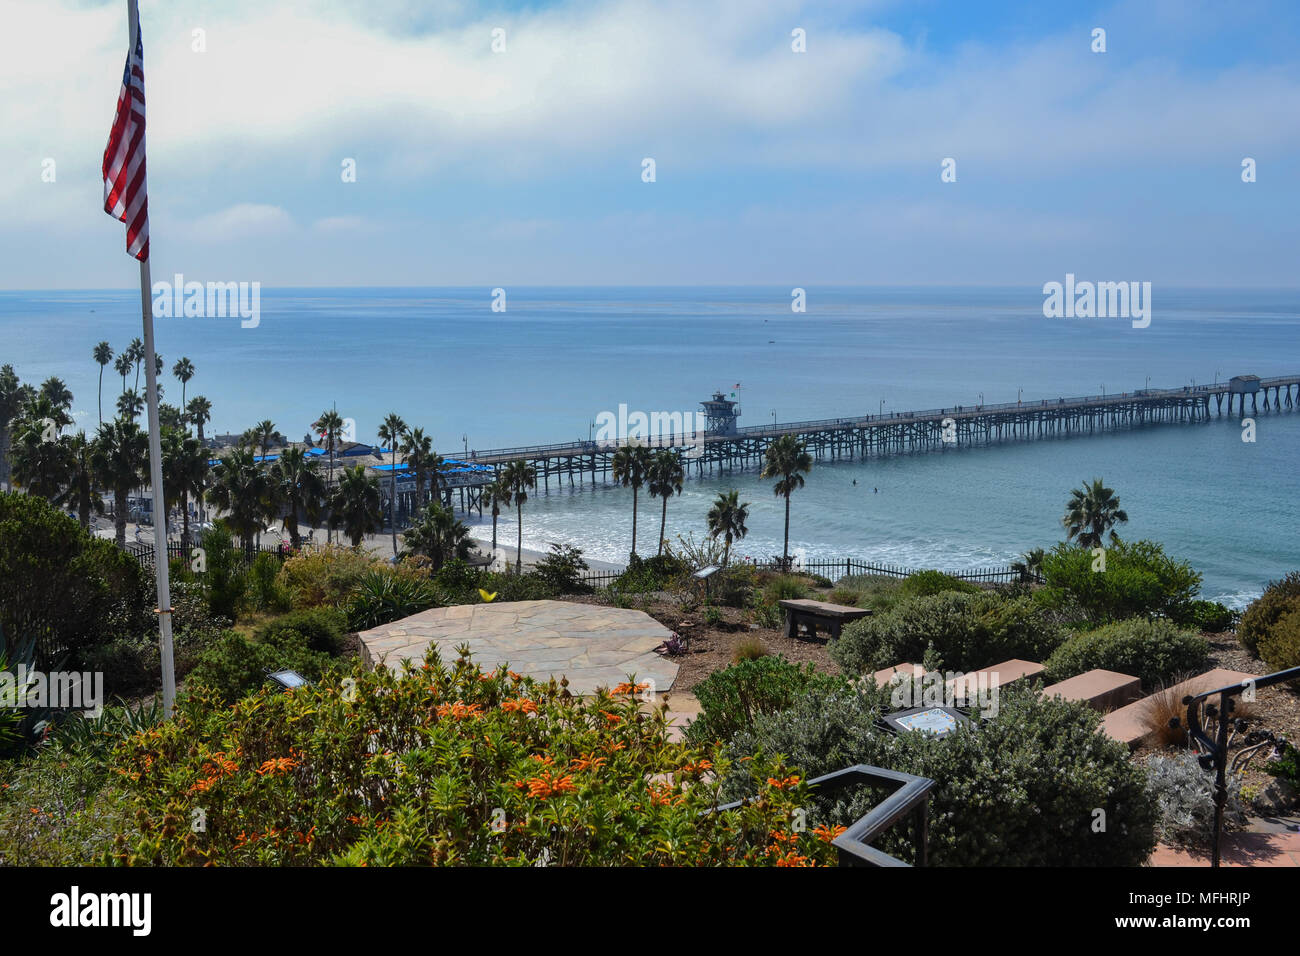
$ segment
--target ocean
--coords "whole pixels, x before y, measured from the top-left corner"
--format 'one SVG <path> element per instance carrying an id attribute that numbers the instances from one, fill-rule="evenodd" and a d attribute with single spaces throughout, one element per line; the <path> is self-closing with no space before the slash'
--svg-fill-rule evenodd
<path id="1" fill-rule="evenodd" d="M 186 395 L 206 395 L 214 407 L 207 434 L 238 432 L 266 417 L 296 441 L 329 406 L 355 421 L 357 440 L 372 441 L 382 417 L 393 410 L 431 435 L 439 453 L 586 439 L 602 411 L 692 412 L 715 390 L 738 393 L 742 425 L 1012 401 L 1214 382 L 1245 372 L 1265 376 L 1300 373 L 1300 290 L 1165 289 L 1155 286 L 1150 327 L 1138 329 L 1125 319 L 1047 319 L 1041 288 L 807 288 L 807 312 L 792 313 L 790 288 L 506 288 L 505 311 L 493 311 L 493 289 L 262 289 L 258 326 L 244 329 L 239 318 L 159 318 L 155 335 L 168 370 L 163 401 L 177 402 L 181 391 L 169 368 L 183 354 L 198 368 Z M 1071 488 L 1099 476 L 1115 489 L 1131 519 L 1121 534 L 1158 540 L 1204 574 L 1204 596 L 1242 606 L 1268 582 L 1300 565 L 1300 411 L 1259 414 L 1255 443 L 1242 442 L 1240 421 L 1164 426 L 1103 435 L 931 452 L 853 463 L 818 463 L 792 503 L 791 545 L 810 559 L 849 557 L 915 567 L 961 569 L 1006 563 L 1025 550 L 1061 540 L 1060 518 Z M 26 383 L 57 375 L 73 390 L 77 424 L 94 430 L 98 368 L 90 353 L 100 339 L 120 350 L 140 332 L 138 291 L 0 292 L 0 364 L 11 363 Z M 631 541 L 631 491 L 611 486 L 555 489 L 524 508 L 524 547 L 569 541 L 600 561 L 623 561 Z M 703 533 L 705 511 L 717 492 L 734 486 L 751 505 L 749 533 L 737 553 L 765 558 L 780 553 L 783 511 L 769 484 L 750 471 L 688 483 L 668 508 L 668 534 Z M 661 504 L 642 493 L 637 550 L 653 551 Z M 110 365 L 103 383 L 105 411 L 113 407 L 122 384 Z M 499 533 L 514 542 L 513 516 L 502 516 Z"/>

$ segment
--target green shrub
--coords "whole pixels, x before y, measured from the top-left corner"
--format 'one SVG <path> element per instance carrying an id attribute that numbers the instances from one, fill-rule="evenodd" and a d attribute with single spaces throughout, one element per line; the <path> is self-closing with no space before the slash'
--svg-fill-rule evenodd
<path id="1" fill-rule="evenodd" d="M 976 593 L 982 590 L 974 584 L 936 570 L 924 570 L 911 575 L 904 580 L 898 589 L 903 597 L 930 596 L 945 592 Z"/>
<path id="2" fill-rule="evenodd" d="M 205 530 L 200 538 L 200 546 L 203 550 L 206 567 L 203 575 L 208 597 L 209 609 L 212 616 L 236 620 L 247 605 L 248 578 L 243 552 L 236 544 L 232 535 L 223 522 L 217 521 L 213 527 Z"/>
<path id="3" fill-rule="evenodd" d="M 904 599 L 889 610 L 848 624 L 830 648 L 831 657 L 848 673 L 863 675 L 900 663 L 928 660 L 935 669 L 972 671 L 1014 658 L 1040 662 L 1065 640 L 1065 631 L 1028 598 L 1005 599 L 992 592 L 962 593 L 947 591 L 934 595 Z"/>
<path id="4" fill-rule="evenodd" d="M 1105 549 L 1105 570 L 1092 570 L 1097 560 L 1090 550 L 1062 543 L 1043 557 L 1044 587 L 1035 593 L 1035 599 L 1053 608 L 1077 608 L 1085 621 L 1097 625 L 1133 617 L 1168 617 L 1175 620 L 1183 619 L 1200 589 L 1201 576 L 1187 564 L 1166 556 L 1161 545 L 1147 541 L 1127 542 L 1116 541 Z"/>
<path id="5" fill-rule="evenodd" d="M 288 588 L 278 582 L 278 576 L 282 566 L 280 558 L 275 554 L 263 551 L 258 553 L 248 569 L 246 581 L 247 597 L 251 605 L 257 609 L 278 612 L 288 611 L 292 606 L 292 595 Z"/>
<path id="6" fill-rule="evenodd" d="M 361 550 L 335 545 L 330 545 L 322 548 L 302 551 L 285 560 L 278 577 L 278 583 L 289 592 L 295 608 L 335 607 L 345 602 L 368 572 L 384 569 L 383 563 Z"/>
<path id="7" fill-rule="evenodd" d="M 0 867 L 88 866 L 101 863 L 112 849 L 116 833 L 125 832 L 130 824 L 124 795 L 109 781 L 107 765 L 101 754 L 93 751 L 79 752 L 55 743 L 42 747 L 36 757 L 0 764 L 0 835 Z"/>
<path id="8" fill-rule="evenodd" d="M 344 614 L 333 609 L 319 608 L 292 612 L 275 619 L 256 630 L 254 634 L 255 639 L 275 647 L 283 642 L 287 633 L 291 632 L 299 637 L 309 650 L 337 657 L 343 650 L 347 621 Z"/>
<path id="9" fill-rule="evenodd" d="M 552 542 L 548 554 L 535 563 L 533 572 L 555 595 L 578 594 L 590 593 L 592 589 L 583 581 L 583 574 L 590 569 L 582 556 L 582 550 L 572 546 Z"/>
<path id="10" fill-rule="evenodd" d="M 1208 653 L 1208 643 L 1197 633 L 1180 629 L 1170 621 L 1136 618 L 1114 623 L 1071 637 L 1046 660 L 1044 678 L 1051 684 L 1093 669 L 1105 669 L 1138 677 L 1147 688 L 1201 667 Z"/>
<path id="11" fill-rule="evenodd" d="M 763 602 L 771 604 L 775 604 L 782 600 L 792 600 L 806 598 L 808 594 L 808 583 L 806 579 L 793 575 L 778 575 L 768 581 L 763 590 Z"/>
<path id="12" fill-rule="evenodd" d="M 1219 633 L 1231 631 L 1237 622 L 1238 613 L 1218 602 L 1203 600 L 1196 600 L 1191 603 L 1186 610 L 1177 620 L 1177 624 L 1207 633 Z"/>
<path id="13" fill-rule="evenodd" d="M 1237 632 L 1239 640 L 1253 652 L 1258 652 L 1259 643 L 1267 634 L 1275 622 L 1284 615 L 1300 608 L 1300 570 L 1288 574 L 1282 580 L 1271 582 L 1260 597 L 1253 602 L 1242 615 Z"/>
<path id="14" fill-rule="evenodd" d="M 760 603 L 753 609 L 753 620 L 758 627 L 768 629 L 777 629 L 783 627 L 784 611 L 777 605 L 765 603 Z"/>
<path id="15" fill-rule="evenodd" d="M 695 687 L 694 692 L 701 705 L 701 712 L 688 726 L 685 739 L 697 745 L 715 741 L 726 741 L 739 730 L 749 728 L 756 716 L 776 712 L 789 706 L 810 688 L 832 688 L 846 685 L 842 678 L 817 672 L 811 663 L 800 666 L 780 656 L 765 655 L 741 661 L 709 675 Z"/>
<path id="16" fill-rule="evenodd" d="M 1260 640 L 1258 648 L 1260 657 L 1273 672 L 1300 666 L 1300 606 L 1279 617 Z"/>
<path id="17" fill-rule="evenodd" d="M 473 603 L 478 587 L 483 586 L 490 592 L 497 588 L 487 586 L 488 583 L 499 584 L 499 580 L 507 575 L 502 574 L 488 575 L 472 567 L 462 560 L 454 559 L 446 562 L 434 575 L 434 582 L 447 598 L 449 603 Z"/>
<path id="18" fill-rule="evenodd" d="M 742 564 L 731 566 L 714 575 L 708 586 L 708 590 L 716 602 L 725 606 L 739 608 L 747 607 L 751 602 L 757 586 L 757 573 L 751 565 Z"/>
<path id="19" fill-rule="evenodd" d="M 856 607 L 863 596 L 860 592 L 848 588 L 838 587 L 831 591 L 827 599 L 829 602 L 852 607 Z"/>
<path id="20" fill-rule="evenodd" d="M 672 554 L 665 554 L 642 560 L 638 555 L 631 555 L 627 568 L 615 581 L 613 587 L 623 593 L 642 593 L 675 589 L 684 584 L 690 570 L 682 559 Z"/>
<path id="21" fill-rule="evenodd" d="M 224 703 L 229 704 L 255 692 L 266 685 L 270 671 L 292 669 L 310 680 L 318 680 L 334 659 L 329 654 L 311 649 L 303 635 L 293 628 L 267 633 L 264 640 L 249 639 L 239 632 L 228 632 L 216 643 L 203 652 L 187 680 L 187 689 L 205 688 Z"/>
<path id="22" fill-rule="evenodd" d="M 878 612 L 888 610 L 904 597 L 901 587 L 904 579 L 880 575 L 849 575 L 841 578 L 836 584 L 838 588 L 855 592 L 861 596 L 853 603 L 859 607 L 868 608 Z"/>
<path id="23" fill-rule="evenodd" d="M 941 738 L 921 733 L 890 734 L 875 725 L 885 702 L 883 690 L 871 694 L 846 691 L 808 694 L 784 711 L 756 718 L 752 730 L 737 733 L 725 752 L 734 758 L 751 753 L 780 753 L 811 777 L 860 763 L 935 779 L 929 806 L 929 848 L 931 864 L 951 866 L 1137 866 L 1145 862 L 1155 845 L 1157 809 L 1141 768 L 1131 761 L 1126 746 L 1097 732 L 1101 716 L 1083 703 L 1041 698 L 1032 688 L 1002 687 L 995 716 Z M 814 801 L 810 823 L 846 825 L 866 814 L 880 799 L 879 793 L 852 790 Z M 911 860 L 913 834 L 908 826 L 895 826 L 873 845 L 901 859 Z M 724 786 L 724 796 L 737 798 L 753 791 L 749 783 L 735 775 Z M 1106 829 L 1094 830 L 1098 809 L 1105 811 Z"/>
<path id="24" fill-rule="evenodd" d="M 832 862 L 835 852 L 821 837 L 793 825 L 795 811 L 810 799 L 806 786 L 777 759 L 749 760 L 743 764 L 764 799 L 739 809 L 717 813 L 719 781 L 713 774 L 729 770 L 714 753 L 670 741 L 662 708 L 644 714 L 629 685 L 579 699 L 501 670 L 485 675 L 468 658 L 443 663 L 432 650 L 422 664 L 402 670 L 354 668 L 349 675 L 330 674 L 322 684 L 239 701 L 230 709 L 198 694 L 183 700 L 175 718 L 119 747 L 115 768 L 129 801 L 131 827 L 113 856 L 116 863 L 143 865 L 511 865 L 604 866 L 627 865 L 760 865 Z M 184 822 L 199 799 L 207 810 L 207 831 L 195 834 Z"/>
<path id="25" fill-rule="evenodd" d="M 434 607 L 443 606 L 444 602 L 441 592 L 433 583 L 413 577 L 401 576 L 376 570 L 366 572 L 344 605 L 348 629 L 355 631 L 368 630 Z"/>
<path id="26" fill-rule="evenodd" d="M 137 635 L 147 632 L 153 624 L 149 575 L 135 558 L 118 549 L 112 541 L 91 537 L 76 522 L 39 497 L 0 492 L 0 629 L 12 639 L 35 641 L 35 666 L 48 671 L 61 661 L 76 666 L 91 649 L 124 634 Z"/>

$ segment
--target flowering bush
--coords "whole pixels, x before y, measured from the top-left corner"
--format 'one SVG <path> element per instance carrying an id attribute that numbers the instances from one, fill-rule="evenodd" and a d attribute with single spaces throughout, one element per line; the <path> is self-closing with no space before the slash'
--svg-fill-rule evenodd
<path id="1" fill-rule="evenodd" d="M 799 865 L 831 862 L 833 830 L 795 829 L 796 809 L 811 804 L 805 783 L 779 760 L 740 758 L 758 798 L 739 809 L 717 813 L 719 777 L 732 769 L 713 752 L 668 741 L 663 708 L 644 710 L 631 683 L 580 700 L 553 682 L 543 685 L 505 670 L 482 674 L 463 647 L 457 660 L 444 664 L 432 648 L 422 664 L 365 672 L 358 663 L 347 677 L 332 670 L 320 684 L 273 695 L 265 691 L 225 707 L 199 693 L 184 702 L 174 720 L 127 740 L 117 751 L 115 768 L 130 803 L 136 828 L 116 841 L 116 862 L 136 864 L 311 865 L 501 864 L 506 865 Z"/>

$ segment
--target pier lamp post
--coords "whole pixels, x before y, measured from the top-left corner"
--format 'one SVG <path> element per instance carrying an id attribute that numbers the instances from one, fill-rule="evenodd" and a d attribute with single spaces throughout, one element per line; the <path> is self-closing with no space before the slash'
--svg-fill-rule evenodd
<path id="1" fill-rule="evenodd" d="M 771 412 L 774 428 L 775 429 L 777 423 L 777 419 L 776 410 L 772 408 Z"/>
<path id="2" fill-rule="evenodd" d="M 1148 374 L 1145 379 L 1144 391 L 1149 389 L 1150 376 Z"/>
<path id="3" fill-rule="evenodd" d="M 880 402 L 879 412 L 879 416 L 882 417 L 883 415 L 883 411 L 884 399 L 881 399 Z"/>
<path id="4" fill-rule="evenodd" d="M 979 396 L 980 404 L 981 408 L 984 403 L 984 393 L 980 391 Z"/>
<path id="5" fill-rule="evenodd" d="M 1020 404 L 1022 399 L 1023 387 L 1019 387 L 1018 390 L 1017 404 Z"/>
<path id="6" fill-rule="evenodd" d="M 464 455 L 468 459 L 467 433 L 463 433 L 462 438 L 463 441 Z"/>
<path id="7" fill-rule="evenodd" d="M 1104 399 L 1106 395 L 1106 388 L 1104 383 L 1102 383 L 1101 386 L 1102 398 Z"/>

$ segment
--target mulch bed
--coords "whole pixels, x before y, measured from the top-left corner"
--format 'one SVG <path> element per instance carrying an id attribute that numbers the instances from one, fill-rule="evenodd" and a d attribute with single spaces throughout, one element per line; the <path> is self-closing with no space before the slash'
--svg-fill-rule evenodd
<path id="1" fill-rule="evenodd" d="M 762 628 L 751 623 L 749 610 L 718 606 L 721 619 L 716 625 L 704 622 L 703 607 L 688 613 L 673 599 L 657 594 L 631 595 L 633 608 L 644 611 L 661 624 L 680 634 L 689 635 L 689 649 L 686 654 L 672 658 L 680 667 L 672 690 L 691 693 L 695 686 L 712 673 L 736 663 L 736 651 L 743 644 L 757 640 L 770 655 L 780 655 L 793 662 L 812 662 L 819 672 L 839 673 L 839 666 L 830 658 L 826 639 L 820 635 L 815 639 L 786 639 L 781 628 Z M 565 601 L 596 604 L 611 604 L 606 595 L 566 596 Z"/>

